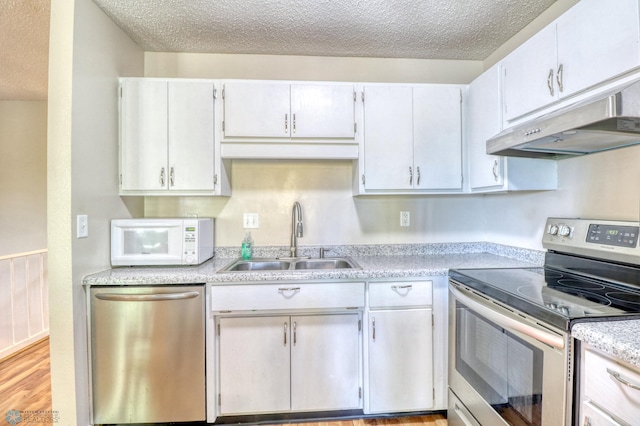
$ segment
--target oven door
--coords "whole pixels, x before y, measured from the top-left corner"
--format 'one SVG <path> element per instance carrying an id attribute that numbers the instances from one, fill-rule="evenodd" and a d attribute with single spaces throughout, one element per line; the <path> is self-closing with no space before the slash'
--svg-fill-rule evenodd
<path id="1" fill-rule="evenodd" d="M 570 425 L 573 381 L 571 374 L 571 349 L 572 341 L 566 333 L 557 332 L 519 313 L 509 310 L 474 291 L 454 281 L 450 281 L 449 316 L 449 388 L 474 420 L 485 426 L 503 425 L 532 426 Z M 449 413 L 452 419 L 457 418 L 454 413 Z M 456 426 L 455 420 L 450 426 Z"/>

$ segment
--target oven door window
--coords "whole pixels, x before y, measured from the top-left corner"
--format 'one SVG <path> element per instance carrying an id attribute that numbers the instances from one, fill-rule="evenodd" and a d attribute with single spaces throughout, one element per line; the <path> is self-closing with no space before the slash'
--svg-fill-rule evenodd
<path id="1" fill-rule="evenodd" d="M 508 331 L 494 324 L 456 300 L 456 349 L 455 368 L 465 379 L 498 413 L 507 423 L 517 426 L 533 426 L 541 424 L 543 359 L 544 355 L 542 350 L 532 346 Z"/>

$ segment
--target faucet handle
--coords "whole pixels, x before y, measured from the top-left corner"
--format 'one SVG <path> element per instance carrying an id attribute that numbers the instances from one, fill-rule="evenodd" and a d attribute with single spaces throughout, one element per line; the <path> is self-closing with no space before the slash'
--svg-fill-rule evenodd
<path id="1" fill-rule="evenodd" d="M 320 248 L 319 251 L 319 258 L 321 258 L 321 259 L 325 257 L 325 253 L 332 250 L 329 248 Z"/>

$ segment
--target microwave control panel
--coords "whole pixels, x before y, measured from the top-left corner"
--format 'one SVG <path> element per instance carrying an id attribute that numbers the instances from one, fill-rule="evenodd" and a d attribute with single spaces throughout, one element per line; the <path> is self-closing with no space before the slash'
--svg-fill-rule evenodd
<path id="1" fill-rule="evenodd" d="M 184 258 L 187 263 L 194 263 L 196 257 L 197 237 L 197 226 L 185 226 L 184 231 Z"/>

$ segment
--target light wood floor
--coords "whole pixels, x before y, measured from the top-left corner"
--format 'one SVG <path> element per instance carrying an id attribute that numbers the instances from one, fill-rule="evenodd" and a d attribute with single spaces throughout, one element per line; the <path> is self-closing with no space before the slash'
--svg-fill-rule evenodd
<path id="1" fill-rule="evenodd" d="M 8 410 L 29 411 L 52 411 L 50 376 L 49 341 L 47 337 L 15 355 L 0 362 L 0 414 L 4 415 Z M 447 426 L 447 421 L 443 415 L 431 415 L 427 416 L 401 417 L 390 417 L 370 419 L 357 419 L 341 421 L 325 422 L 290 423 L 286 426 Z"/>
<path id="2" fill-rule="evenodd" d="M 45 338 L 20 352 L 0 362 L 0 412 L 2 419 L 8 410 L 28 411 L 52 411 L 51 395 L 49 349 L 49 339 Z"/>

